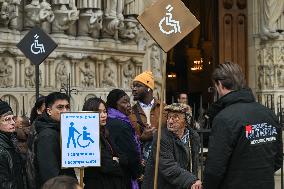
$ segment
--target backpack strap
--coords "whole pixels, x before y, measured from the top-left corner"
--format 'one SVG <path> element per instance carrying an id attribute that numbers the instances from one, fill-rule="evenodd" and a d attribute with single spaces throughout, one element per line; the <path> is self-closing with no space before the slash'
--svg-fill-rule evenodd
<path id="1" fill-rule="evenodd" d="M 141 133 L 143 133 L 145 127 L 146 127 L 142 120 L 140 113 L 139 115 L 138 105 L 137 105 L 133 108 L 137 121 L 137 122 L 140 126 Z"/>

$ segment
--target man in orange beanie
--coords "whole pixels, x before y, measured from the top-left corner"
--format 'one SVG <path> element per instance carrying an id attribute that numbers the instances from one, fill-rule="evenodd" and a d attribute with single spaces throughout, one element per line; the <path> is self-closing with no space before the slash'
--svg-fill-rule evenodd
<path id="1" fill-rule="evenodd" d="M 154 84 L 154 80 L 152 72 L 148 71 L 145 71 L 134 78 L 132 85 L 132 93 L 134 100 L 138 102 L 132 107 L 132 114 L 130 115 L 130 119 L 139 137 L 142 144 L 142 150 L 143 160 L 147 160 L 149 155 L 151 151 L 151 146 L 153 135 L 156 131 L 158 127 L 159 122 L 160 102 L 153 96 Z M 163 123 L 167 122 L 166 121 L 166 115 L 164 112 L 163 117 Z"/>

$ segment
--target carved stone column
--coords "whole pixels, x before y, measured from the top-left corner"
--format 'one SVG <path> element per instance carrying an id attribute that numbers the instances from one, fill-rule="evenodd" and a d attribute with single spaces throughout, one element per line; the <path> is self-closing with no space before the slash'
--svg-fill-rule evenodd
<path id="1" fill-rule="evenodd" d="M 78 24 L 79 24 L 78 29 L 78 35 L 81 36 L 90 36 L 96 39 L 100 38 L 99 37 L 100 31 L 102 28 L 102 19 L 103 13 L 101 9 L 102 8 L 101 1 L 99 0 L 79 0 L 78 3 L 78 8 L 80 11 L 80 18 Z"/>
<path id="2" fill-rule="evenodd" d="M 20 85 L 20 79 L 21 81 L 20 75 L 21 69 L 20 71 L 20 66 L 21 62 L 20 64 L 22 58 L 17 57 L 15 61 L 15 87 L 19 87 Z"/>
<path id="3" fill-rule="evenodd" d="M 24 67 L 26 63 L 27 59 L 23 58 L 19 58 L 19 70 L 20 68 L 19 76 L 20 80 L 19 85 L 19 87 L 24 87 L 24 73 L 23 75 L 24 71 Z"/>

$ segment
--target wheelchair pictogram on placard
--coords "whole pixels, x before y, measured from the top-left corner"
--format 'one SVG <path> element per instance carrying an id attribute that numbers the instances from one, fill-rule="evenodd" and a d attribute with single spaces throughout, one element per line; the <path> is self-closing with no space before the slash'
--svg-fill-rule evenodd
<path id="1" fill-rule="evenodd" d="M 180 22 L 173 19 L 172 10 L 173 10 L 173 6 L 169 4 L 166 8 L 167 11 L 166 16 L 161 19 L 159 23 L 159 28 L 161 32 L 167 35 L 169 35 L 173 33 L 181 33 L 181 31 Z M 172 28 L 170 29 L 164 29 L 164 26 L 167 26 L 167 28 Z"/>
<path id="2" fill-rule="evenodd" d="M 45 49 L 43 44 L 40 44 L 38 40 L 39 36 L 37 34 L 35 35 L 34 36 L 34 43 L 32 43 L 30 48 L 32 53 L 35 54 L 45 53 Z"/>

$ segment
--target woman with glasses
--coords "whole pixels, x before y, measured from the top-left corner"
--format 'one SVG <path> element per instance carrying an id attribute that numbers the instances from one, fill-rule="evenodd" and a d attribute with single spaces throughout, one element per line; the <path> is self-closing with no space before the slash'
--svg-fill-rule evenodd
<path id="1" fill-rule="evenodd" d="M 101 156 L 101 167 L 95 167 L 85 168 L 84 181 L 84 185 L 85 183 L 84 189 L 126 189 L 125 183 L 123 177 L 123 173 L 119 163 L 120 159 L 118 155 L 112 145 L 109 138 L 107 129 L 105 128 L 107 119 L 107 115 L 106 104 L 102 99 L 98 98 L 90 98 L 85 102 L 83 107 L 83 111 L 98 111 L 100 116 L 100 134 Z"/>
<path id="2" fill-rule="evenodd" d="M 23 189 L 25 188 L 23 180 L 23 170 L 22 161 L 20 155 L 16 149 L 15 138 L 14 134 L 15 130 L 15 122 L 12 110 L 10 106 L 5 102 L 0 100 L 0 188 L 7 189 Z"/>
<path id="3" fill-rule="evenodd" d="M 197 177 L 198 173 L 197 169 L 198 165 L 198 157 L 200 142 L 198 134 L 189 125 L 191 122 L 191 109 L 188 105 L 179 103 L 173 103 L 173 104 L 166 106 L 165 109 L 168 113 L 166 127 L 162 127 L 161 135 L 159 168 L 158 175 L 158 189 L 202 189 L 201 182 Z M 152 151 L 147 163 L 146 167 L 144 180 L 142 185 L 142 189 L 152 189 L 154 185 L 154 176 L 155 166 L 154 162 L 156 154 L 156 150 L 157 136 L 154 136 Z"/>

